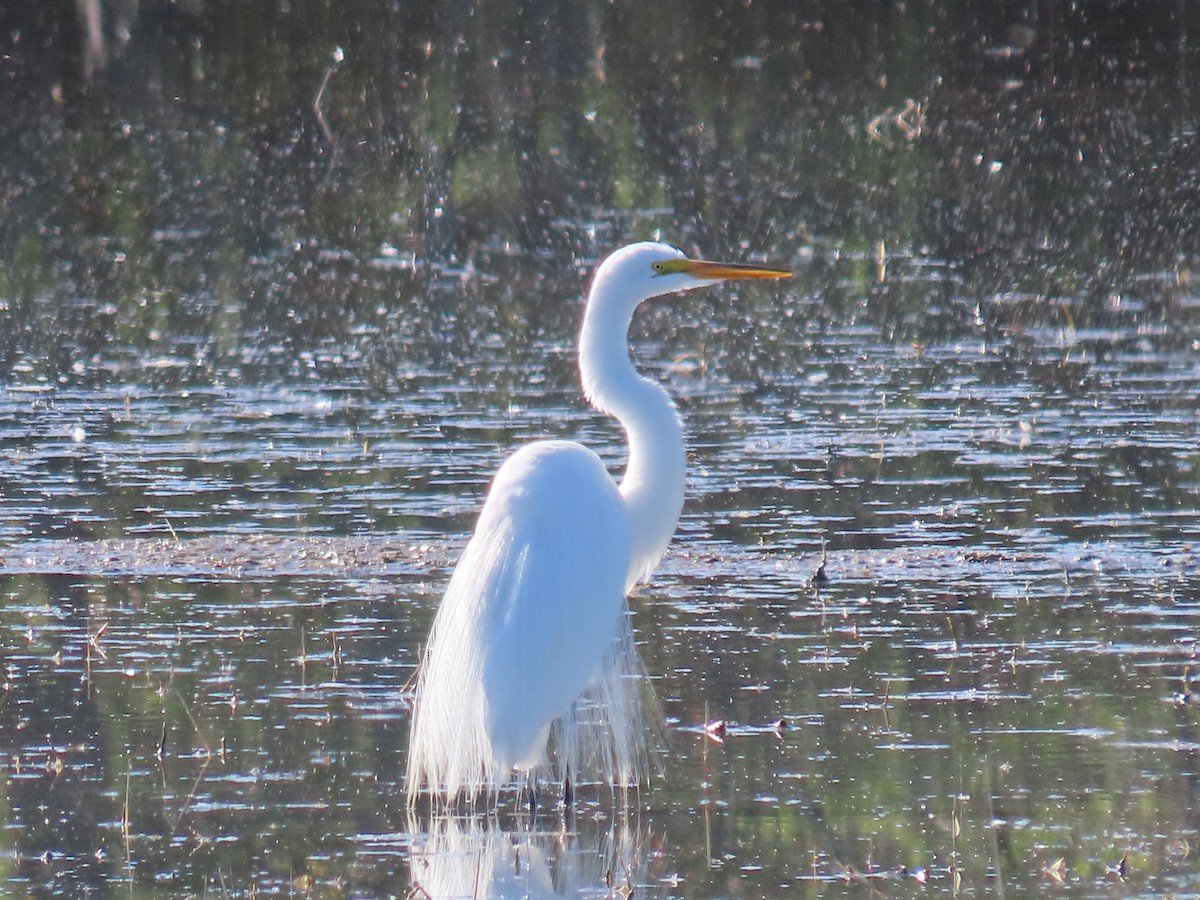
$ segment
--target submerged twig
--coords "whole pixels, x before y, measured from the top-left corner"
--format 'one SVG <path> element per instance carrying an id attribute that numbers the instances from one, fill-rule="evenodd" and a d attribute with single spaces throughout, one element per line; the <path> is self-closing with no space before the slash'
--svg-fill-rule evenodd
<path id="1" fill-rule="evenodd" d="M 326 142 L 330 148 L 330 159 L 322 183 L 322 188 L 327 184 L 337 163 L 340 152 L 340 146 L 324 115 L 322 108 L 323 96 L 331 78 L 334 73 L 345 59 L 345 53 L 341 47 L 335 47 L 332 62 L 325 71 L 313 103 L 313 111 Z"/>

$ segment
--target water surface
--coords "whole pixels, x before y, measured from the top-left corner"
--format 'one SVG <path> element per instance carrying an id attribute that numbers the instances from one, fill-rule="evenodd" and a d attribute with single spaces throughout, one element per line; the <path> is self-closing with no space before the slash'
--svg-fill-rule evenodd
<path id="1" fill-rule="evenodd" d="M 291 3 L 228 21 L 129 7 L 131 35 L 87 81 L 51 21 L 24 21 L 10 42 L 0 262 L 0 892 L 17 895 L 607 896 L 614 891 L 665 897 L 840 895 L 1168 896 L 1199 891 L 1200 305 L 1195 284 L 1195 46 L 1186 11 L 1131 20 L 909 9 L 836 15 L 821 4 L 694 10 L 704 41 L 645 23 L 640 6 L 579 3 L 562 12 L 523 7 L 515 25 L 492 29 L 483 9 Z M 548 802 L 531 819 L 513 794 L 494 815 L 435 820 L 407 810 L 403 778 L 410 677 L 442 591 L 495 467 L 517 445 L 543 435 L 581 439 L 619 470 L 622 436 L 579 398 L 573 346 L 590 269 L 614 245 L 657 234 L 692 251 L 793 267 L 788 284 L 717 289 L 648 305 L 633 326 L 634 357 L 678 399 L 689 439 L 688 501 L 673 550 L 634 600 L 635 630 L 668 725 L 662 775 L 624 806 L 593 788 L 566 818 Z"/>

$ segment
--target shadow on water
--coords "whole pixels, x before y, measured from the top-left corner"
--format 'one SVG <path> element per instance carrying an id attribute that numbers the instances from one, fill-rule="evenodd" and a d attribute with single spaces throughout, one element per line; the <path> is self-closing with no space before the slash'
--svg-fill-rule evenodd
<path id="1" fill-rule="evenodd" d="M 1187 3 L 592 3 L 216 4 L 87 1 L 0 7 L 0 894 L 141 894 L 475 895 L 608 896 L 918 895 L 931 888 L 1012 897 L 1196 894 L 1200 882 L 1200 662 L 1200 303 L 1197 299 L 1197 11 Z M 634 601 L 636 636 L 669 722 L 667 769 L 623 819 L 601 804 L 582 805 L 573 822 L 409 821 L 402 780 L 408 681 L 447 577 L 497 463 L 517 444 L 546 435 L 580 438 L 619 468 L 621 437 L 580 400 L 572 347 L 591 264 L 615 244 L 655 234 L 703 255 L 770 260 L 798 271 L 786 287 L 714 292 L 650 306 L 633 325 L 634 358 L 679 399 L 689 441 L 688 504 L 672 554 Z"/>

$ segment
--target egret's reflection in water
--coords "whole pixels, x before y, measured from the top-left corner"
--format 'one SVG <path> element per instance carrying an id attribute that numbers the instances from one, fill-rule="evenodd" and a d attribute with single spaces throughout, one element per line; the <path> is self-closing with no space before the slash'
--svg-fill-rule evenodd
<path id="1" fill-rule="evenodd" d="M 609 896 L 656 896 L 660 878 L 649 870 L 662 865 L 662 856 L 646 825 L 621 814 L 616 819 L 602 817 L 563 821 L 554 818 L 502 824 L 496 818 L 434 816 L 426 828 L 414 827 L 411 869 L 414 896 L 449 900 L 453 898 L 579 898 Z"/>

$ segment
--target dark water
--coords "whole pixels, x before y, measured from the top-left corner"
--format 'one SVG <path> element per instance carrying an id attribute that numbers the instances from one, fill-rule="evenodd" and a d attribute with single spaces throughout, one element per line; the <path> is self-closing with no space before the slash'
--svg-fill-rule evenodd
<path id="1" fill-rule="evenodd" d="M 1190 5 L 881 7 L 870 4 L 516 5 L 173 6 L 149 3 L 104 6 L 105 65 L 86 80 L 73 10 L 3 11 L 0 263 L 0 893 L 19 896 L 666 896 L 1181 896 L 1200 892 L 1200 298 L 1197 291 L 1196 16 Z M 689 433 L 689 499 L 673 550 L 634 602 L 636 632 L 669 725 L 663 775 L 624 808 L 586 791 L 568 819 L 547 805 L 532 822 L 512 796 L 494 816 L 432 821 L 405 808 L 406 682 L 492 471 L 515 445 L 546 434 L 580 438 L 619 468 L 621 436 L 579 398 L 573 345 L 590 268 L 613 246 L 655 234 L 703 255 L 767 260 L 798 272 L 783 286 L 722 289 L 652 304 L 634 322 L 635 356 L 677 397 Z"/>

